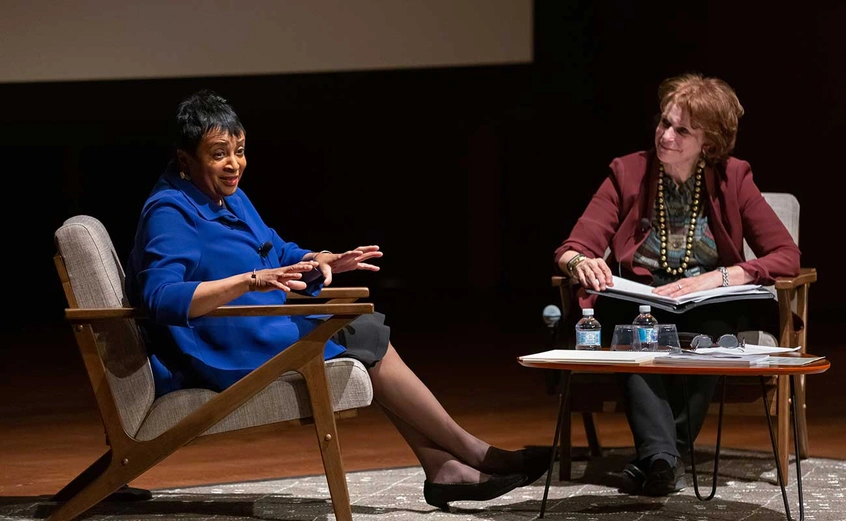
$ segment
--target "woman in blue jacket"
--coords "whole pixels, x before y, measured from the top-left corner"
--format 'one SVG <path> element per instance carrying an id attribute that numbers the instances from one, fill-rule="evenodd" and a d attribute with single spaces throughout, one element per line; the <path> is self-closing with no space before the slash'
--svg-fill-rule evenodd
<path id="1" fill-rule="evenodd" d="M 334 274 L 354 270 L 379 271 L 371 261 L 383 256 L 377 245 L 362 246 L 342 253 L 309 250 L 284 240 L 264 222 L 247 196 L 238 186 L 246 167 L 244 127 L 226 100 L 205 89 L 186 98 L 177 108 L 175 134 L 176 156 L 166 168 L 143 206 L 127 268 L 127 293 L 131 304 L 145 308 L 153 320 L 146 333 L 153 336 L 156 351 L 150 354 L 158 395 L 187 387 L 202 387 L 222 391 L 309 332 L 319 323 L 317 319 L 297 316 L 207 317 L 203 316 L 221 305 L 283 305 L 288 291 L 294 290 L 317 294 L 322 286 L 331 284 Z M 367 366 L 373 385 L 375 398 L 415 453 L 425 472 L 424 495 L 427 502 L 446 510 L 450 501 L 491 499 L 539 479 L 548 465 L 549 451 L 508 451 L 491 446 L 460 427 L 416 375 L 407 367 L 392 345 L 382 313 L 361 316 L 326 344 L 325 358 L 353 357 Z"/>

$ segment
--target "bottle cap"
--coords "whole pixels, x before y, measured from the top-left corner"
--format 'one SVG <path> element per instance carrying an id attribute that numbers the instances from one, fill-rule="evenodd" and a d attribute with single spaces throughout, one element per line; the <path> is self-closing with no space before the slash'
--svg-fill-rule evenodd
<path id="1" fill-rule="evenodd" d="M 650 313 L 651 311 L 651 306 L 649 305 L 640 305 L 639 308 L 639 312 L 642 313 Z"/>
<path id="2" fill-rule="evenodd" d="M 585 308 L 581 311 L 583 312 L 583 316 L 591 316 L 595 313 L 594 312 L 593 308 Z"/>

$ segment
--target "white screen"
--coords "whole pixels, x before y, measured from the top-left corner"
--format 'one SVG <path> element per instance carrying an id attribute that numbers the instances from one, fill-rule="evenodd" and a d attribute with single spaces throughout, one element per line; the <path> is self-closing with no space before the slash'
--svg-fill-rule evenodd
<path id="1" fill-rule="evenodd" d="M 532 0 L 296 0 L 214 1 L 36 0 L 11 0 L 0 5 L 0 82 L 15 82 L 163 78 L 273 74 L 357 70 L 527 63 L 532 61 Z"/>

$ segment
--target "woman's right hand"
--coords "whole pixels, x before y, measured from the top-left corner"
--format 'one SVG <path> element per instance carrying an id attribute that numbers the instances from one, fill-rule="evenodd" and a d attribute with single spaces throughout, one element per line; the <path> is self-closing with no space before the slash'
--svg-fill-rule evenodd
<path id="1" fill-rule="evenodd" d="M 597 291 L 602 291 L 608 286 L 613 286 L 613 275 L 611 270 L 603 258 L 586 258 L 576 264 L 570 276 L 577 280 L 583 287 Z"/>
<path id="2" fill-rule="evenodd" d="M 318 263 L 314 261 L 302 261 L 292 265 L 276 268 L 255 271 L 255 284 L 251 286 L 251 290 L 262 292 L 274 290 L 280 290 L 288 292 L 292 290 L 302 290 L 306 288 L 307 284 L 301 280 L 303 273 L 307 273 L 317 268 Z"/>

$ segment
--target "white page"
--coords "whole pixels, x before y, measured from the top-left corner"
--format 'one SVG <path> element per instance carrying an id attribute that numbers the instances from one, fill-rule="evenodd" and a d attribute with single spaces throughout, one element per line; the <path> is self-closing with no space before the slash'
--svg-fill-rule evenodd
<path id="1" fill-rule="evenodd" d="M 517 357 L 522 361 L 554 361 L 573 363 L 640 363 L 649 361 L 657 357 L 667 355 L 667 352 L 620 351 L 577 350 L 565 349 L 558 349 Z"/>
<path id="2" fill-rule="evenodd" d="M 617 276 L 613 276 L 613 285 L 605 291 L 616 292 L 640 296 L 651 300 L 667 302 L 675 304 L 682 304 L 687 302 L 700 301 L 712 297 L 733 294 L 758 294 L 768 292 L 761 285 L 742 285 L 722 287 L 694 292 L 682 296 L 678 298 L 673 298 L 653 293 L 654 287 L 633 281 Z"/>
<path id="3" fill-rule="evenodd" d="M 742 349 L 734 348 L 713 347 L 711 348 L 698 348 L 694 353 L 703 355 L 724 354 L 772 354 L 792 352 L 800 350 L 801 346 L 791 348 L 764 346 L 747 344 Z"/>
<path id="4" fill-rule="evenodd" d="M 825 358 L 824 356 L 810 357 L 792 357 L 770 356 L 767 361 L 768 364 L 773 365 L 800 366 L 806 365 Z"/>

